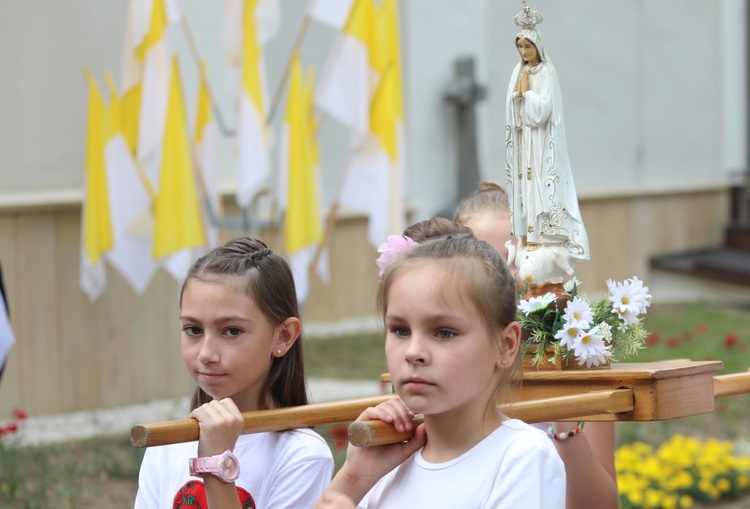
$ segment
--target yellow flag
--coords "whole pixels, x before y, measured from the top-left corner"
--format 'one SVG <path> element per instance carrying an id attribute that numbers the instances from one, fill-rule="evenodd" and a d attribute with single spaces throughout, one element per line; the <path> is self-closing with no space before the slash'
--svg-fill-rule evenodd
<path id="1" fill-rule="evenodd" d="M 202 62 L 199 84 L 195 129 L 194 137 L 196 144 L 200 143 L 203 139 L 205 127 L 212 121 L 211 98 L 208 92 L 208 88 L 206 76 L 207 72 L 205 62 Z"/>
<path id="2" fill-rule="evenodd" d="M 262 49 L 259 43 L 258 38 L 255 14 L 258 0 L 246 0 L 244 15 L 244 23 L 243 40 L 244 56 L 242 74 L 242 87 L 244 91 L 251 100 L 259 112 L 265 112 L 265 100 L 263 87 L 259 70 Z"/>
<path id="3" fill-rule="evenodd" d="M 129 89 L 124 95 L 123 100 L 123 135 L 132 154 L 137 154 L 138 129 L 140 120 L 141 95 L 142 87 L 140 82 Z"/>
<path id="4" fill-rule="evenodd" d="M 355 0 L 346 23 L 343 31 L 356 37 L 366 45 L 370 45 L 372 40 L 376 35 L 374 32 L 374 21 L 375 17 L 374 4 L 373 0 Z"/>
<path id="5" fill-rule="evenodd" d="M 371 47 L 376 44 L 375 9 L 373 0 L 355 0 L 343 29 L 338 36 L 330 52 L 317 85 L 316 102 L 318 107 L 360 135 L 370 134 L 370 122 L 369 113 L 376 77 L 374 57 Z"/>
<path id="6" fill-rule="evenodd" d="M 106 106 L 97 84 L 90 71 L 86 70 L 86 75 L 89 86 L 89 96 L 86 153 L 86 185 L 84 215 L 84 244 L 86 256 L 91 263 L 98 261 L 105 252 L 113 246 L 113 238 L 110 215 L 104 149 L 106 141 Z"/>
<path id="7" fill-rule="evenodd" d="M 168 24 L 167 11 L 163 0 L 152 0 L 152 9 L 149 30 L 145 37 L 138 46 L 136 50 L 137 55 L 142 62 L 147 52 L 164 37 L 165 30 Z"/>
<path id="8" fill-rule="evenodd" d="M 315 175 L 317 158 L 317 149 L 313 132 L 311 93 L 308 85 L 304 84 L 298 52 L 292 60 L 288 100 L 285 120 L 289 130 L 288 163 L 288 207 L 285 218 L 285 243 L 287 252 L 292 253 L 303 248 L 322 241 L 322 230 L 318 203 L 317 180 Z"/>
<path id="9" fill-rule="evenodd" d="M 371 48 L 372 60 L 380 76 L 380 80 L 373 96 L 370 114 L 370 130 L 379 139 L 381 147 L 389 156 L 392 162 L 396 163 L 399 159 L 398 148 L 397 123 L 403 118 L 403 105 L 400 68 L 401 64 L 397 5 L 395 0 L 384 0 L 377 8 L 378 40 L 374 40 Z"/>
<path id="10" fill-rule="evenodd" d="M 154 257 L 158 258 L 184 249 L 202 246 L 205 242 L 200 206 L 196 190 L 195 177 L 188 139 L 185 110 L 180 81 L 177 59 L 173 57 L 172 64 L 160 176 L 159 193 L 156 200 L 155 212 Z"/>

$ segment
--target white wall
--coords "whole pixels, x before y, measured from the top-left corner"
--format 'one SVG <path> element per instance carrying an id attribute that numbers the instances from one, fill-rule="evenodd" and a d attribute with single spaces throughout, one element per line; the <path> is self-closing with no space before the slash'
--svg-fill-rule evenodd
<path id="1" fill-rule="evenodd" d="M 539 27 L 561 80 L 571 157 L 580 196 L 623 191 L 641 192 L 673 186 L 699 186 L 726 182 L 729 172 L 746 165 L 745 3 L 740 0 L 709 2 L 702 0 L 622 0 L 604 3 L 593 0 L 536 0 L 531 5 L 546 17 Z M 98 75 L 107 68 L 119 77 L 127 1 L 72 0 L 39 2 L 5 2 L 0 9 L 0 56 L 5 72 L 0 84 L 0 198 L 44 190 L 81 190 L 85 133 L 86 87 L 81 70 L 86 64 Z M 409 202 L 419 219 L 435 213 L 456 199 L 457 146 L 452 136 L 452 109 L 443 99 L 457 56 L 472 55 L 476 58 L 478 80 L 488 88 L 489 97 L 478 110 L 480 163 L 482 176 L 502 181 L 505 97 L 509 75 L 518 58 L 512 41 L 517 31 L 512 18 L 522 8 L 522 2 L 487 0 L 401 0 L 402 33 L 409 155 Z M 184 0 L 184 5 L 197 43 L 209 65 L 211 80 L 222 114 L 230 127 L 235 127 L 233 105 L 226 92 L 222 58 L 222 1 Z M 268 47 L 268 73 L 272 93 L 282 74 L 308 0 L 282 0 L 283 29 Z M 332 200 L 345 162 L 349 136 L 334 120 L 327 120 L 321 132 L 325 201 Z M 328 27 L 312 22 L 302 48 L 303 60 L 321 69 L 334 35 Z M 186 97 L 191 114 L 196 91 L 195 72 L 181 28 L 175 34 L 181 55 Z M 234 178 L 232 138 L 225 138 L 223 149 L 223 181 L 230 188 Z M 283 115 L 283 105 L 275 117 L 275 125 Z"/>

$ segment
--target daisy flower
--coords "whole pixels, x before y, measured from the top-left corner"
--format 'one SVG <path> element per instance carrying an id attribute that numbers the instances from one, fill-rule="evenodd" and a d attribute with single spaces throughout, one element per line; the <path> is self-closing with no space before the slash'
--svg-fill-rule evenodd
<path id="1" fill-rule="evenodd" d="M 591 306 L 587 301 L 578 297 L 574 297 L 573 299 L 567 302 L 563 317 L 568 326 L 583 329 L 587 329 L 590 325 L 593 318 L 593 312 Z"/>
<path id="2" fill-rule="evenodd" d="M 574 353 L 579 360 L 579 366 L 585 363 L 587 367 L 598 366 L 606 362 L 607 357 L 611 356 L 610 345 L 605 344 L 603 336 L 596 332 L 600 332 L 595 328 L 581 335 L 580 340 L 573 347 Z"/>
<path id="3" fill-rule="evenodd" d="M 553 337 L 560 340 L 560 345 L 569 349 L 573 349 L 583 336 L 583 330 L 577 327 L 571 327 L 566 323 Z"/>
<path id="4" fill-rule="evenodd" d="M 609 299 L 613 304 L 612 309 L 626 324 L 631 325 L 639 321 L 638 315 L 645 311 L 647 301 L 645 297 L 644 288 L 641 282 L 635 278 L 637 283 L 632 285 L 632 280 L 627 280 L 622 283 L 616 283 L 610 280 L 606 282 L 610 292 Z M 650 297 L 648 301 L 650 305 Z"/>
<path id="5" fill-rule="evenodd" d="M 541 297 L 533 297 L 528 300 L 521 300 L 518 305 L 518 308 L 528 316 L 532 313 L 541 311 L 547 308 L 550 304 L 556 300 L 556 296 L 551 293 L 547 293 Z"/>
<path id="6" fill-rule="evenodd" d="M 581 284 L 581 282 L 574 276 L 569 280 L 565 282 L 563 286 L 565 291 L 569 293 L 571 293 L 578 288 Z"/>

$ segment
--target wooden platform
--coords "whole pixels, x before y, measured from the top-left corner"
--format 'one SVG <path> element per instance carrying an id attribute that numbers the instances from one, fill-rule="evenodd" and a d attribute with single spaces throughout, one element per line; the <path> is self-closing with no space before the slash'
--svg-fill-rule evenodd
<path id="1" fill-rule="evenodd" d="M 629 412 L 582 416 L 580 420 L 595 421 L 648 421 L 675 418 L 714 412 L 714 373 L 724 368 L 721 361 L 694 361 L 679 359 L 657 362 L 613 363 L 610 369 L 591 369 L 551 371 L 524 370 L 522 388 L 517 393 L 517 400 L 521 401 L 588 393 L 600 390 L 630 388 L 634 395 L 634 410 Z"/>
<path id="2" fill-rule="evenodd" d="M 607 369 L 536 370 L 532 368 L 523 370 L 521 387 L 514 392 L 514 402 L 523 402 L 542 399 L 593 393 L 599 391 L 627 388 L 633 390 L 634 410 L 620 413 L 605 413 L 594 415 L 583 415 L 563 420 L 610 421 L 649 421 L 676 418 L 714 412 L 714 374 L 724 368 L 722 361 L 694 361 L 683 359 L 654 362 L 614 363 Z M 386 373 L 381 376 L 382 383 L 390 383 L 390 376 Z"/>

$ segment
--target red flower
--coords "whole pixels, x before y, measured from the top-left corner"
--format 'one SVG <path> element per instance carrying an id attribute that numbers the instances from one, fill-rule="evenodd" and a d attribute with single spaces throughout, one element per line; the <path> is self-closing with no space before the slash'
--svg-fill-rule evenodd
<path id="1" fill-rule="evenodd" d="M 10 423 L 5 427 L 5 431 L 8 433 L 14 433 L 18 431 L 18 424 L 14 422 L 15 423 Z"/>
<path id="2" fill-rule="evenodd" d="M 331 429 L 331 435 L 336 438 L 348 438 L 348 427 L 346 426 L 339 426 Z"/>
<path id="3" fill-rule="evenodd" d="M 730 348 L 731 348 L 740 344 L 741 343 L 740 339 L 738 335 L 733 333 L 727 333 L 724 337 L 724 343 L 725 347 Z"/>
<path id="4" fill-rule="evenodd" d="M 652 332 L 647 335 L 646 342 L 647 346 L 652 346 L 658 343 L 660 338 L 659 333 L 657 332 Z"/>
<path id="5" fill-rule="evenodd" d="M 696 329 L 695 329 L 698 334 L 705 334 L 708 330 L 708 328 L 706 324 L 702 323 L 696 325 Z"/>
<path id="6" fill-rule="evenodd" d="M 26 412 L 18 408 L 13 408 L 12 412 L 16 419 L 21 420 L 25 420 L 28 416 Z"/>
<path id="7" fill-rule="evenodd" d="M 676 337 L 671 337 L 667 339 L 666 344 L 669 348 L 673 348 L 679 346 L 680 342 L 680 339 Z"/>

